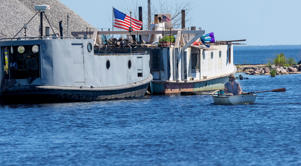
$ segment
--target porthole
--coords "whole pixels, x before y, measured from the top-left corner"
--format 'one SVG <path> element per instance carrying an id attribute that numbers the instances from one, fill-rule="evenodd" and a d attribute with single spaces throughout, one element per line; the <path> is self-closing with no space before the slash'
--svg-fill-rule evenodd
<path id="1" fill-rule="evenodd" d="M 109 69 L 110 67 L 110 61 L 108 59 L 106 62 L 106 68 Z"/>
<path id="2" fill-rule="evenodd" d="M 128 69 L 131 69 L 132 64 L 130 59 L 128 62 Z"/>
<path id="3" fill-rule="evenodd" d="M 92 44 L 90 43 L 88 43 L 87 48 L 88 52 L 91 52 L 93 48 Z"/>
<path id="4" fill-rule="evenodd" d="M 32 45 L 32 52 L 35 54 L 39 52 L 39 46 L 38 45 L 34 45 L 33 47 Z"/>
<path id="5" fill-rule="evenodd" d="M 23 46 L 19 46 L 17 49 L 18 53 L 23 54 L 25 51 L 25 47 Z"/>

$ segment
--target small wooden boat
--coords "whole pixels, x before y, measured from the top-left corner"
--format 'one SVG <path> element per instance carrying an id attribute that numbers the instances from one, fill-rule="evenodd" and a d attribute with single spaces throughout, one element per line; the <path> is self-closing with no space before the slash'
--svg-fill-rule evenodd
<path id="1" fill-rule="evenodd" d="M 254 103 L 256 99 L 256 94 L 254 93 L 247 93 L 249 94 L 236 95 L 232 96 L 226 95 L 212 95 L 213 98 L 214 104 L 219 105 L 230 105 L 247 104 L 254 104 Z"/>
<path id="2" fill-rule="evenodd" d="M 211 93 L 213 98 L 214 104 L 219 105 L 230 105 L 247 104 L 254 104 L 256 99 L 256 95 L 257 93 L 274 92 L 285 92 L 286 90 L 286 88 L 282 88 L 278 89 L 274 89 L 270 90 L 258 91 L 246 93 L 244 93 L 240 95 L 236 95 L 232 96 L 230 95 L 226 95 L 222 93 L 215 93 L 218 91 L 214 91 L 213 93 Z"/>

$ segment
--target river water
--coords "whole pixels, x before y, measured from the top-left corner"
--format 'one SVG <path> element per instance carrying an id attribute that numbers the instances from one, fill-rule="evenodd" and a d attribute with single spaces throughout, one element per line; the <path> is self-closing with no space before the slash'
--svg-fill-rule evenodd
<path id="1" fill-rule="evenodd" d="M 255 105 L 219 106 L 213 105 L 211 96 L 155 96 L 143 99 L 80 103 L 49 104 L 35 105 L 13 105 L 0 107 L 0 165 L 146 165 L 165 165 L 169 166 L 204 165 L 301 165 L 301 75 L 285 75 L 273 78 L 266 76 L 248 76 L 249 79 L 240 81 L 244 91 L 266 90 L 284 87 L 288 90 L 284 93 L 259 93 Z"/>

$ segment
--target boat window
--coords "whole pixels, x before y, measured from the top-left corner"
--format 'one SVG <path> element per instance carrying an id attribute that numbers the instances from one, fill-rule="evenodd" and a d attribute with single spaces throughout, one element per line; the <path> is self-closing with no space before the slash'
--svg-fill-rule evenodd
<path id="1" fill-rule="evenodd" d="M 205 60 L 205 51 L 203 51 L 203 60 Z"/>
<path id="2" fill-rule="evenodd" d="M 39 77 L 40 77 L 40 49 L 39 45 L 26 45 L 22 46 L 13 46 L 9 48 L 10 47 L 2 47 L 1 49 L 4 65 L 5 77 L 8 77 L 14 79 L 25 79 L 30 78 L 28 79 L 33 80 Z"/>
<path id="3" fill-rule="evenodd" d="M 232 53 L 231 49 L 231 45 L 228 45 L 227 56 L 227 64 L 231 64 L 231 51 Z"/>
<path id="4" fill-rule="evenodd" d="M 130 59 L 128 62 L 128 69 L 131 69 L 132 64 Z"/>
<path id="5" fill-rule="evenodd" d="M 110 67 L 110 61 L 108 59 L 106 62 L 106 68 L 109 69 Z"/>
<path id="6" fill-rule="evenodd" d="M 88 43 L 87 48 L 88 52 L 91 52 L 93 48 L 92 44 L 90 43 Z"/>
<path id="7" fill-rule="evenodd" d="M 211 59 L 215 58 L 214 57 L 214 52 L 211 52 Z"/>
<path id="8" fill-rule="evenodd" d="M 219 57 L 220 59 L 222 55 L 222 51 L 219 51 Z"/>

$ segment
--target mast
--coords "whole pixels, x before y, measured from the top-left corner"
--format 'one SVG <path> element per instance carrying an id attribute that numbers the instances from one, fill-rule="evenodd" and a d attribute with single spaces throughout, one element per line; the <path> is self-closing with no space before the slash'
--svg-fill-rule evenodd
<path id="1" fill-rule="evenodd" d="M 40 36 L 42 39 L 43 35 L 43 19 L 44 11 L 41 11 L 40 14 Z"/>
<path id="2" fill-rule="evenodd" d="M 148 30 L 150 30 L 151 20 L 151 0 L 148 0 Z"/>

